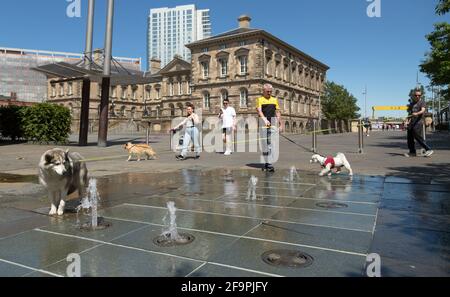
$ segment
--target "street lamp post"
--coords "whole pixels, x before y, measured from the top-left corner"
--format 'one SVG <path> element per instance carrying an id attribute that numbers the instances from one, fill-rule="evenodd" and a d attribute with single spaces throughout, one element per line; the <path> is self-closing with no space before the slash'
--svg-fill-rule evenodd
<path id="1" fill-rule="evenodd" d="M 365 114 L 364 118 L 367 119 L 367 86 L 365 86 L 365 89 L 363 93 L 364 97 L 364 110 L 365 108 L 364 116 Z"/>

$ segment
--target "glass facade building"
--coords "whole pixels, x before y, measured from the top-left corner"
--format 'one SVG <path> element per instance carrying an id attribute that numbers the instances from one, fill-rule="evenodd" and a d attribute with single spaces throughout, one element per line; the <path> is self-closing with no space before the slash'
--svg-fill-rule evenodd
<path id="1" fill-rule="evenodd" d="M 147 52 L 148 64 L 147 69 L 150 70 L 150 59 L 156 58 L 161 60 L 161 68 L 166 65 L 177 55 L 181 56 L 184 60 L 189 61 L 191 57 L 190 50 L 185 47 L 186 44 L 199 40 L 210 37 L 212 33 L 209 9 L 203 10 L 197 10 L 195 5 L 184 5 L 173 8 L 163 8 L 151 9 L 148 21 L 148 47 Z"/>
<path id="2" fill-rule="evenodd" d="M 33 50 L 5 48 L 0 48 L 0 95 L 9 96 L 13 93 L 17 93 L 17 101 L 34 102 L 44 102 L 47 98 L 47 79 L 45 75 L 32 69 L 33 68 L 47 64 L 62 62 L 73 63 L 80 62 L 83 58 L 82 54 Z M 141 59 L 121 58 L 114 58 L 125 67 L 132 69 L 141 70 Z"/>

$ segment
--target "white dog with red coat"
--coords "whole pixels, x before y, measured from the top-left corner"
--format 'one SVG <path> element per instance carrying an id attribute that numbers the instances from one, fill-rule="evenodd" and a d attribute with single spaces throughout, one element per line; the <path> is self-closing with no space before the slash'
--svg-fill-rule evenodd
<path id="1" fill-rule="evenodd" d="M 336 173 L 340 173 L 342 168 L 343 167 L 344 167 L 349 171 L 349 175 L 352 176 L 353 172 L 349 163 L 347 159 L 343 153 L 339 153 L 335 156 L 337 157 L 327 156 L 327 157 L 317 154 L 313 155 L 310 161 L 310 163 L 318 163 L 322 166 L 322 170 L 319 174 L 319 176 L 323 176 L 327 174 L 330 176 L 332 173 L 333 169 L 335 169 Z"/>

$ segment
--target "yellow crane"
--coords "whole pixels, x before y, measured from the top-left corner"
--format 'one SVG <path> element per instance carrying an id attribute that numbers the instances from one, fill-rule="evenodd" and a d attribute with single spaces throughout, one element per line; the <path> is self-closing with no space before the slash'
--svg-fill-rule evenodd
<path id="1" fill-rule="evenodd" d="M 406 111 L 408 110 L 408 106 L 373 106 L 372 108 L 373 112 L 372 117 L 374 120 L 375 116 L 375 111 Z"/>

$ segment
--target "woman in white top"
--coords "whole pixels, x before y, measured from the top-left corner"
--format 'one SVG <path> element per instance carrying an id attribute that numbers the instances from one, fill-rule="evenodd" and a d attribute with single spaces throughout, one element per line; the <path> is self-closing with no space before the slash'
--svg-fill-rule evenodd
<path id="1" fill-rule="evenodd" d="M 199 139 L 199 131 L 198 126 L 200 125 L 200 121 L 199 116 L 195 114 L 194 105 L 190 104 L 187 107 L 187 115 L 186 119 L 177 126 L 170 131 L 174 132 L 186 125 L 185 135 L 183 141 L 183 146 L 181 154 L 175 157 L 179 160 L 185 160 L 188 150 L 190 146 L 191 140 L 193 141 L 195 150 L 195 159 L 199 159 L 201 150 Z"/>
<path id="2" fill-rule="evenodd" d="M 229 105 L 229 99 L 224 99 L 223 104 L 224 107 L 221 110 L 219 116 L 222 120 L 223 122 L 222 126 L 223 132 L 223 141 L 226 145 L 226 150 L 224 154 L 225 155 L 231 155 L 232 151 L 232 132 L 237 130 L 236 129 L 236 112 L 234 108 L 230 106 Z"/>

